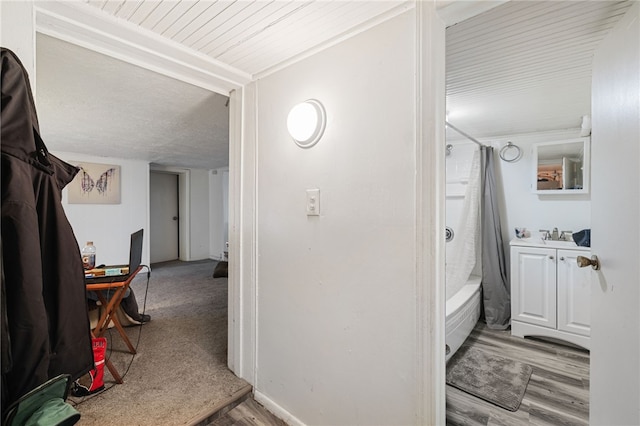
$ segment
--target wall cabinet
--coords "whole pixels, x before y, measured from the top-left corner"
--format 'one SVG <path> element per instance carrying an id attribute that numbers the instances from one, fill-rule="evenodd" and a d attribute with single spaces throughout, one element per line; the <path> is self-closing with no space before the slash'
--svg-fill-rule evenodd
<path id="1" fill-rule="evenodd" d="M 578 247 L 572 248 L 555 248 L 552 241 L 547 242 L 550 247 L 543 247 L 528 245 L 521 245 L 515 240 L 511 245 L 511 300 L 512 318 L 511 329 L 512 335 L 521 337 L 528 336 L 540 336 L 560 339 L 589 349 L 590 319 L 591 268 L 578 268 L 576 259 L 579 255 L 590 257 L 589 248 Z"/>
<path id="2" fill-rule="evenodd" d="M 583 194 L 589 192 L 590 138 L 586 137 L 567 140 L 534 144 L 532 149 L 533 165 L 534 163 L 532 189 L 535 193 L 548 195 L 553 194 Z"/>

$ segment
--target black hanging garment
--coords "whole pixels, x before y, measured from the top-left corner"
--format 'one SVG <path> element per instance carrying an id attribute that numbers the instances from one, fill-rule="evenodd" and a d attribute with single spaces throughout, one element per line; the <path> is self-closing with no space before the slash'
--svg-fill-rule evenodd
<path id="1" fill-rule="evenodd" d="M 2 291 L 2 408 L 6 407 L 21 396 L 59 374 L 69 374 L 74 381 L 94 366 L 83 270 L 79 246 L 61 204 L 61 191 L 80 170 L 50 154 L 40 137 L 37 116 L 27 73 L 17 56 L 8 49 L 0 48 L 1 68 L 1 211 Z"/>

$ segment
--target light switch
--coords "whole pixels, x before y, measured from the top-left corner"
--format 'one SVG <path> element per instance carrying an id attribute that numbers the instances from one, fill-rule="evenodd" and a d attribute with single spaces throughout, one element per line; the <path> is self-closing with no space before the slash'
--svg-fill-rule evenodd
<path id="1" fill-rule="evenodd" d="M 320 189 L 306 189 L 307 196 L 307 200 L 306 207 L 307 216 L 320 216 Z"/>

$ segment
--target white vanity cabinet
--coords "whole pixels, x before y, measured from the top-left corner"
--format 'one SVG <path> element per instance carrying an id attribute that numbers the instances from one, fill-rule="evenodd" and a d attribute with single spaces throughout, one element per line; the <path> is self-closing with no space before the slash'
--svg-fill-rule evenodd
<path id="1" fill-rule="evenodd" d="M 590 257 L 589 249 L 565 242 L 544 241 L 537 244 L 516 239 L 511 242 L 511 333 L 515 336 L 544 336 L 563 340 L 589 349 L 590 323 L 590 300 L 591 268 L 579 268 L 577 264 L 577 256 Z"/>

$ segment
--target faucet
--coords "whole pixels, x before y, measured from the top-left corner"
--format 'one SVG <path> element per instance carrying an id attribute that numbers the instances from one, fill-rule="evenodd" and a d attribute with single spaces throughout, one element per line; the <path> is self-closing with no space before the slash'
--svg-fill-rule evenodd
<path id="1" fill-rule="evenodd" d="M 554 241 L 558 241 L 559 239 L 559 234 L 558 229 L 559 228 L 555 227 L 552 232 L 551 235 L 551 239 Z"/>
<path id="2" fill-rule="evenodd" d="M 549 230 L 539 230 L 539 232 L 543 233 L 542 238 L 544 240 L 549 240 L 551 239 L 551 235 Z"/>

